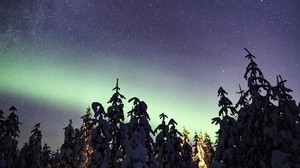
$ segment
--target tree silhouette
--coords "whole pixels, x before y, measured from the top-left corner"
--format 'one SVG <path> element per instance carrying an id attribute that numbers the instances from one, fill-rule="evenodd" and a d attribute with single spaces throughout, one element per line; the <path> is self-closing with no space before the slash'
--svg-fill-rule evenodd
<path id="1" fill-rule="evenodd" d="M 126 99 L 119 91 L 120 89 L 118 85 L 118 78 L 116 84 L 116 86 L 112 89 L 116 91 L 115 92 L 112 96 L 108 102 L 108 103 L 112 104 L 108 107 L 107 112 L 107 114 L 108 120 L 110 124 L 111 130 L 111 136 L 112 134 L 110 141 L 110 157 L 109 166 L 112 167 L 120 167 L 121 165 L 121 159 L 122 159 L 124 155 L 121 143 L 121 133 L 120 128 L 124 120 L 124 114 L 123 110 L 124 106 L 122 100 L 122 99 Z"/>
<path id="2" fill-rule="evenodd" d="M 75 155 L 74 151 L 75 145 L 75 131 L 72 125 L 72 120 L 69 120 L 69 122 L 68 126 L 64 128 L 64 142 L 61 147 L 60 150 L 59 156 L 60 162 L 60 166 L 68 168 L 75 167 Z"/>
<path id="3" fill-rule="evenodd" d="M 42 137 L 41 131 L 39 130 L 40 126 L 40 123 L 37 124 L 33 127 L 35 128 L 31 131 L 32 135 L 29 138 L 29 154 L 26 163 L 26 167 L 34 167 L 39 168 L 37 167 L 42 167 L 42 147 L 41 143 Z"/>
<path id="4" fill-rule="evenodd" d="M 80 118 L 84 121 L 83 122 L 82 125 L 80 129 L 76 138 L 76 148 L 75 153 L 77 153 L 76 164 L 77 165 L 80 167 L 84 168 L 88 167 L 88 166 L 90 162 L 90 158 L 93 151 L 91 146 L 90 145 L 91 137 L 91 133 L 93 129 L 93 124 L 91 116 L 91 109 L 89 108 L 87 108 L 86 113 L 85 115 Z"/>
<path id="5" fill-rule="evenodd" d="M 133 102 L 134 105 L 132 110 L 128 112 L 128 116 L 130 116 L 130 121 L 127 125 L 127 132 L 122 132 L 127 135 L 128 141 L 124 140 L 127 142 L 122 145 L 125 145 L 125 151 L 126 155 L 122 164 L 122 167 L 155 167 L 157 163 L 153 153 L 154 143 L 151 134 L 154 135 L 154 133 L 149 123 L 150 119 L 147 110 L 147 104 L 144 102 L 139 100 L 138 98 L 134 97 L 127 102 Z"/>
<path id="6" fill-rule="evenodd" d="M 25 143 L 23 147 L 21 148 L 20 153 L 20 158 L 18 163 L 18 167 L 32 167 L 36 168 L 50 166 L 49 162 L 50 160 L 50 153 L 47 158 L 45 154 L 47 153 L 42 153 L 42 144 L 41 146 L 42 135 L 40 129 L 40 123 L 34 125 L 34 129 L 31 131 L 31 135 L 29 138 L 29 142 Z"/>
<path id="7" fill-rule="evenodd" d="M 1 153 L 0 154 L 0 167 L 6 167 L 10 168 L 15 166 L 18 161 L 19 156 L 18 151 L 18 142 L 15 138 L 19 137 L 19 125 L 21 124 L 18 117 L 15 112 L 18 110 L 13 106 L 8 110 L 12 112 L 10 114 L 2 124 L 4 131 L 2 134 L 2 138 L 0 144 Z"/>
<path id="8" fill-rule="evenodd" d="M 114 127 L 118 127 L 120 122 L 124 121 L 124 116 L 123 109 L 124 105 L 123 104 L 122 99 L 126 99 L 119 91 L 120 89 L 118 85 L 118 78 L 116 84 L 115 88 L 112 89 L 116 91 L 115 92 L 112 96 L 108 102 L 109 103 L 111 103 L 111 105 L 107 110 L 107 114 L 108 120 Z M 116 131 L 118 129 L 116 129 L 112 131 Z"/>
<path id="9" fill-rule="evenodd" d="M 29 153 L 30 148 L 29 147 L 28 142 L 24 143 L 24 144 L 20 150 L 19 155 L 20 153 L 20 155 L 18 163 L 18 167 L 26 167 L 27 162 L 27 158 Z"/>
<path id="10" fill-rule="evenodd" d="M 157 127 L 154 131 L 155 133 L 159 132 L 156 136 L 156 143 L 154 153 L 157 159 L 158 165 L 158 167 L 188 167 L 191 165 L 186 165 L 186 162 L 184 162 L 182 156 L 181 157 L 182 151 L 182 147 L 180 146 L 184 143 L 183 142 L 181 138 L 182 134 L 176 129 L 177 122 L 173 119 L 168 120 L 170 121 L 166 125 L 166 118 L 169 118 L 163 113 L 159 116 L 161 120 L 162 118 L 162 123 L 159 125 Z"/>
<path id="11" fill-rule="evenodd" d="M 5 128 L 5 122 L 6 118 L 2 115 L 5 113 L 1 110 L 0 111 L 0 151 L 4 151 L 5 150 L 4 145 L 2 142 L 4 142 L 5 132 L 6 131 Z M 6 165 L 6 161 L 4 159 L 3 152 L 1 152 L 0 155 L 0 167 L 4 167 Z"/>
<path id="12" fill-rule="evenodd" d="M 57 149 L 57 150 L 52 152 L 51 158 L 50 162 L 51 168 L 60 168 L 60 161 L 59 154 L 60 156 L 59 149 Z"/>
<path id="13" fill-rule="evenodd" d="M 52 156 L 52 152 L 50 146 L 49 146 L 45 143 L 42 150 L 42 162 L 43 166 L 41 167 L 48 168 L 52 168 L 51 164 Z"/>
<path id="14" fill-rule="evenodd" d="M 233 105 L 225 95 L 228 94 L 220 87 L 218 95 L 221 97 L 218 105 L 222 107 L 219 113 L 219 117 L 213 118 L 213 123 L 220 124 L 220 129 L 218 132 L 218 144 L 217 146 L 215 160 L 223 164 L 227 167 L 295 167 L 300 166 L 300 155 L 299 148 L 300 144 L 299 137 L 300 129 L 299 125 L 300 119 L 300 112 L 299 107 L 289 93 L 293 91 L 285 87 L 285 81 L 279 75 L 277 78 L 277 85 L 273 86 L 265 79 L 263 74 L 254 60 L 256 58 L 246 49 L 247 53 L 246 58 L 250 61 L 247 67 L 244 76 L 248 83 L 248 88 L 243 91 L 239 85 L 239 90 L 240 98 L 235 106 L 237 113 L 231 105 Z M 228 116 L 228 110 L 234 111 L 234 119 Z M 222 166 L 215 162 L 212 167 Z"/>
<path id="15" fill-rule="evenodd" d="M 93 168 L 100 167 L 109 167 L 110 153 L 110 149 L 109 142 L 110 142 L 112 138 L 111 131 L 111 126 L 107 120 L 103 119 L 103 117 L 107 115 L 106 114 L 103 107 L 100 103 L 96 102 L 95 101 L 92 105 L 95 114 L 94 117 L 96 117 L 92 120 L 93 122 L 94 127 L 91 133 L 90 144 L 90 145 L 93 149 L 91 154 L 89 166 L 87 166 Z"/>
<path id="16" fill-rule="evenodd" d="M 219 124 L 220 128 L 217 132 L 217 143 L 215 155 L 215 161 L 224 164 L 225 167 L 239 167 L 238 160 L 237 161 L 238 153 L 237 149 L 236 147 L 238 142 L 238 138 L 236 130 L 236 122 L 234 118 L 228 115 L 229 110 L 231 115 L 235 115 L 237 113 L 236 108 L 232 106 L 232 102 L 225 96 L 228 94 L 221 86 L 218 91 L 218 95 L 220 98 L 219 103 L 219 107 L 221 107 L 220 111 L 219 112 L 219 117 L 213 118 L 213 122 L 211 123 Z"/>
<path id="17" fill-rule="evenodd" d="M 300 108 L 296 104 L 289 92 L 292 92 L 292 90 L 285 87 L 286 80 L 283 80 L 281 76 L 277 76 L 277 85 L 272 89 L 273 93 L 274 99 L 278 101 L 278 104 L 275 110 L 272 112 L 268 126 L 264 129 L 265 136 L 269 143 L 270 148 L 272 144 L 272 149 L 271 164 L 274 168 L 275 166 L 286 167 L 294 167 L 300 164 L 300 140 L 299 142 L 300 135 Z"/>
<path id="18" fill-rule="evenodd" d="M 182 166 L 192 168 L 196 168 L 196 164 L 193 161 L 193 153 L 192 146 L 189 139 L 189 134 L 188 130 L 184 128 L 183 131 L 181 139 L 182 138 L 181 150 L 180 154 L 182 157 Z"/>
<path id="19" fill-rule="evenodd" d="M 213 160 L 215 154 L 213 153 L 215 153 L 213 148 L 212 143 L 208 134 L 206 132 L 204 135 L 204 141 L 203 139 L 204 147 L 204 157 L 205 165 L 206 163 L 207 167 L 211 167 L 210 166 Z"/>
<path id="20" fill-rule="evenodd" d="M 0 140 L 2 141 L 3 136 L 4 138 L 5 128 L 5 120 L 6 120 L 4 116 L 3 115 L 4 113 L 1 109 L 0 111 Z"/>
<path id="21" fill-rule="evenodd" d="M 193 143 L 194 141 L 193 148 L 194 146 L 193 155 L 193 159 L 195 163 L 198 167 L 199 168 L 207 168 L 207 167 L 204 160 L 204 147 L 203 138 L 201 133 L 201 131 L 198 135 L 196 131 L 195 134 L 193 138 Z"/>
<path id="22" fill-rule="evenodd" d="M 172 118 L 171 118 L 168 123 L 169 131 L 166 142 L 166 160 L 168 160 L 167 167 L 189 167 L 189 165 L 185 165 L 184 161 L 183 163 L 183 159 L 181 156 L 182 151 L 181 147 L 182 141 L 181 137 L 182 135 L 176 128 L 177 122 Z"/>
<path id="23" fill-rule="evenodd" d="M 160 167 L 166 167 L 168 161 L 165 155 L 167 149 L 166 148 L 166 142 L 169 131 L 169 128 L 167 124 L 166 123 L 165 119 L 169 117 L 163 113 L 159 115 L 160 119 L 162 119 L 162 123 L 159 125 L 157 127 L 154 131 L 154 132 L 156 135 L 156 141 L 155 145 L 154 154 L 157 159 L 158 165 Z"/>
<path id="24" fill-rule="evenodd" d="M 240 140 L 239 148 L 241 151 L 240 159 L 243 167 L 246 166 L 253 166 L 270 167 L 270 161 L 271 157 L 269 153 L 272 149 L 265 136 L 265 129 L 270 123 L 270 118 L 275 108 L 274 104 L 270 101 L 272 96 L 271 90 L 272 88 L 270 84 L 264 77 L 262 72 L 254 61 L 255 56 L 251 56 L 250 62 L 247 67 L 244 77 L 248 82 L 248 89 L 243 96 L 241 92 L 241 100 L 239 104 L 241 108 L 238 113 L 239 128 L 238 129 L 241 141 Z M 248 54 L 245 58 L 249 58 L 249 55 L 253 55 L 247 50 Z"/>
<path id="25" fill-rule="evenodd" d="M 214 150 L 212 146 L 212 142 L 211 142 L 210 138 L 207 133 L 204 134 L 204 138 L 203 135 L 200 130 L 200 132 L 199 133 L 195 132 L 195 134 L 193 138 L 193 148 L 194 146 L 193 155 L 193 159 L 198 168 L 209 168 L 213 160 L 214 156 Z"/>

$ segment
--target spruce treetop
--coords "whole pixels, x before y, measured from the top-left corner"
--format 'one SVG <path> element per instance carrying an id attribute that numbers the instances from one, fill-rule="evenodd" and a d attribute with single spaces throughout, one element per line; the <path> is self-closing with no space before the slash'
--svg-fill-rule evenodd
<path id="1" fill-rule="evenodd" d="M 163 113 L 162 112 L 159 116 L 161 120 L 162 119 L 164 123 L 165 121 L 165 119 L 169 117 L 165 114 Z"/>
<path id="2" fill-rule="evenodd" d="M 281 75 L 277 76 L 277 85 L 275 86 L 273 90 L 274 94 L 274 96 L 275 96 L 277 100 L 282 101 L 287 100 L 291 100 L 293 99 L 291 95 L 288 93 L 293 91 L 292 90 L 288 88 L 286 88 L 285 83 L 286 81 L 287 83 L 287 80 L 283 80 L 281 76 L 279 76 Z"/>
<path id="3" fill-rule="evenodd" d="M 240 94 L 240 97 L 236 105 L 235 104 L 235 108 L 236 108 L 240 107 L 238 106 L 245 107 L 249 105 L 249 102 L 246 97 L 245 92 L 245 91 L 241 89 L 241 85 L 239 83 L 239 91 L 235 93 Z"/>
<path id="4" fill-rule="evenodd" d="M 92 120 L 91 117 L 91 109 L 89 106 L 86 110 L 86 114 L 81 117 L 81 118 L 83 121 L 83 123 L 87 124 Z"/>
<path id="5" fill-rule="evenodd" d="M 244 49 L 249 53 L 245 56 L 249 61 L 250 59 L 250 62 L 247 67 L 246 70 L 244 77 L 246 80 L 250 78 L 251 77 L 262 77 L 263 79 L 263 74 L 260 69 L 259 69 L 257 64 L 255 63 L 253 59 L 256 57 L 254 56 L 250 53 L 250 51 L 245 48 Z M 250 72 L 250 76 L 249 74 Z"/>
<path id="6" fill-rule="evenodd" d="M 15 138 L 20 136 L 17 134 L 20 132 L 19 129 L 19 124 L 22 124 L 19 121 L 19 117 L 15 114 L 15 110 L 16 112 L 17 110 L 13 105 L 9 110 L 11 111 L 10 115 L 7 118 L 5 122 L 6 123 L 6 127 L 7 131 L 6 134 Z"/>
<path id="7" fill-rule="evenodd" d="M 140 117 L 144 116 L 148 119 L 150 120 L 150 118 L 147 112 L 147 108 L 148 108 L 146 103 L 144 101 L 140 101 L 137 97 L 134 97 L 128 100 L 129 103 L 133 101 L 133 105 L 134 105 L 133 109 L 128 112 L 128 116 L 139 118 L 142 118 Z"/>
<path id="8" fill-rule="evenodd" d="M 103 119 L 101 118 L 106 117 L 106 113 L 104 109 L 104 108 L 101 103 L 97 102 L 93 102 L 92 104 L 92 108 L 94 112 L 94 116 L 96 119 L 99 115 L 100 117 L 98 118 Z"/>
<path id="9" fill-rule="evenodd" d="M 253 62 L 253 58 L 255 58 L 255 56 L 251 54 L 249 50 L 245 48 L 244 48 L 247 52 L 248 54 L 244 57 L 250 60 L 252 62 Z"/>
<path id="10" fill-rule="evenodd" d="M 38 123 L 33 127 L 36 129 L 40 128 L 40 124 L 42 123 Z"/>
<path id="11" fill-rule="evenodd" d="M 12 112 L 18 111 L 17 110 L 15 106 L 14 106 L 13 106 L 8 110 Z"/>
<path id="12" fill-rule="evenodd" d="M 118 85 L 118 80 L 117 78 L 116 85 L 112 90 L 114 91 L 115 89 L 115 92 L 108 102 L 108 103 L 112 103 L 113 105 L 118 104 L 122 104 L 122 99 L 127 99 L 118 91 L 121 90 Z"/>
<path id="13" fill-rule="evenodd" d="M 220 98 L 218 106 L 222 108 L 221 109 L 219 112 L 219 116 L 227 116 L 228 114 L 228 109 L 230 109 L 232 115 L 236 113 L 236 111 L 234 107 L 232 107 L 232 102 L 225 96 L 228 94 L 221 86 L 218 91 L 218 95 Z"/>
<path id="14" fill-rule="evenodd" d="M 265 89 L 265 90 L 269 90 L 271 87 L 270 83 L 265 79 L 263 74 L 261 70 L 258 67 L 257 63 L 252 59 L 256 58 L 245 48 L 245 50 L 249 53 L 245 56 L 250 60 L 250 62 L 247 67 L 244 76 L 245 79 L 248 80 L 248 87 L 251 89 L 249 90 L 258 89 L 261 87 Z M 253 87 L 256 86 L 258 87 Z"/>
<path id="15" fill-rule="evenodd" d="M 40 126 L 40 123 L 36 123 L 38 124 L 34 125 L 34 129 L 31 131 L 32 135 L 31 134 L 30 141 L 28 142 L 33 143 L 35 142 L 35 140 L 41 141 L 42 137 L 41 131 L 39 130 Z"/>
<path id="16" fill-rule="evenodd" d="M 111 105 L 107 110 L 107 117 L 109 118 L 109 122 L 114 123 L 114 125 L 116 125 L 125 119 L 124 117 L 123 110 L 124 105 L 123 104 L 122 99 L 127 99 L 118 91 L 120 90 L 118 82 L 118 80 L 117 78 L 116 85 L 116 86 L 112 89 L 116 91 L 115 92 L 112 96 L 108 102 L 109 103 L 111 103 Z"/>

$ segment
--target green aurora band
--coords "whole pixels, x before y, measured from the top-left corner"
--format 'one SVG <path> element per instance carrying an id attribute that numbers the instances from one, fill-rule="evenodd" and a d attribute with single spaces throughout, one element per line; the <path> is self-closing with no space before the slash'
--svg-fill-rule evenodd
<path id="1" fill-rule="evenodd" d="M 166 72 L 162 72 L 147 65 L 139 65 L 130 60 L 126 60 L 110 57 L 107 53 L 84 51 L 66 51 L 58 49 L 42 49 L 37 47 L 29 49 L 24 49 L 24 47 L 17 47 L 1 55 L 0 72 L 2 81 L 0 84 L 0 92 L 12 95 L 25 97 L 35 102 L 46 103 L 56 106 L 70 109 L 79 116 L 84 114 L 84 111 L 92 102 L 97 101 L 108 107 L 107 101 L 113 93 L 112 89 L 115 85 L 116 77 L 120 80 L 121 93 L 128 99 L 124 101 L 125 107 L 125 113 L 133 106 L 126 101 L 132 97 L 137 97 L 145 101 L 148 105 L 148 111 L 152 120 L 153 130 L 160 122 L 158 115 L 163 112 L 178 122 L 178 128 L 180 131 L 184 127 L 191 131 L 191 136 L 193 136 L 193 131 L 199 131 L 206 132 L 213 137 L 217 128 L 211 124 L 211 118 L 217 115 L 217 97 L 212 100 L 204 95 L 213 95 L 207 90 L 202 90 L 193 86 L 189 86 L 183 79 L 172 78 L 172 74 Z M 81 60 L 72 60 L 71 54 L 89 54 L 94 56 L 91 58 L 104 58 L 101 65 L 97 64 L 92 60 L 85 60 L 84 56 Z M 80 119 L 70 115 L 70 118 Z"/>

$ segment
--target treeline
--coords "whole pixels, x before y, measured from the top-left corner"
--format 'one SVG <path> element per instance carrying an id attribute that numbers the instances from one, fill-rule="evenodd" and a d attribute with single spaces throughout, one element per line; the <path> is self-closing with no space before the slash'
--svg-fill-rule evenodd
<path id="1" fill-rule="evenodd" d="M 59 150 L 53 152 L 47 144 L 42 145 L 42 134 L 40 130 L 40 123 L 36 124 L 31 132 L 28 143 L 25 143 L 21 149 L 18 149 L 18 145 L 19 127 L 20 123 L 16 113 L 17 109 L 13 107 L 10 108 L 11 113 L 7 118 L 3 117 L 3 111 L 1 111 L 1 123 L 0 127 L 1 131 L 0 158 L 0 167 L 34 167 L 57 168 L 72 168 L 76 167 L 83 168 L 109 167 L 114 168 L 118 167 L 127 168 L 142 168 L 189 167 L 193 168 L 200 167 L 209 167 L 214 155 L 214 151 L 210 137 L 206 134 L 196 133 L 191 143 L 189 137 L 189 132 L 185 129 L 181 132 L 176 129 L 177 122 L 173 119 L 168 119 L 167 115 L 163 113 L 159 116 L 162 121 L 154 130 L 149 123 L 150 117 L 147 111 L 147 104 L 135 97 L 130 99 L 129 102 L 133 103 L 133 108 L 126 114 L 130 119 L 128 123 L 124 122 L 123 100 L 126 98 L 119 92 L 118 79 L 114 90 L 115 92 L 108 102 L 110 105 L 106 111 L 100 102 L 95 102 L 91 104 L 91 108 L 87 108 L 86 114 L 81 117 L 83 125 L 79 128 L 73 128 L 71 119 L 68 126 L 64 128 L 64 141 Z"/>

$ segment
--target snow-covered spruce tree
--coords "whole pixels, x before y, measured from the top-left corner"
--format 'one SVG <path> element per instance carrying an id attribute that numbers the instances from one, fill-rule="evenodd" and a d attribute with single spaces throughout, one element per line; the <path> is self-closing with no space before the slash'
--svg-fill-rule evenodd
<path id="1" fill-rule="evenodd" d="M 282 80 L 281 76 L 277 76 L 277 85 L 272 89 L 274 94 L 273 93 L 274 98 L 278 103 L 276 108 L 270 116 L 271 120 L 268 127 L 264 128 L 265 137 L 269 142 L 269 146 L 272 147 L 271 165 L 274 167 L 293 167 L 300 166 L 300 115 L 300 109 L 289 93 L 293 91 L 285 87 L 286 80 Z"/>
<path id="2" fill-rule="evenodd" d="M 75 128 L 74 133 L 74 138 L 73 142 L 74 146 L 73 152 L 74 160 L 74 165 L 79 168 L 83 168 L 85 164 L 84 165 L 83 154 L 83 140 L 81 138 L 81 130 L 80 130 L 77 128 Z"/>
<path id="3" fill-rule="evenodd" d="M 39 123 L 35 125 L 33 130 L 31 131 L 32 135 L 29 137 L 28 150 L 29 153 L 27 154 L 26 163 L 26 167 L 38 168 L 42 167 L 42 147 L 41 143 L 42 135 L 40 129 L 39 131 L 40 125 L 40 123 Z"/>
<path id="4" fill-rule="evenodd" d="M 262 72 L 254 61 L 254 57 L 246 48 L 245 50 L 249 53 L 245 56 L 250 62 L 247 67 L 244 77 L 248 82 L 248 88 L 245 92 L 240 89 L 241 98 L 236 106 L 241 108 L 238 110 L 237 121 L 237 131 L 239 135 L 240 139 L 238 146 L 240 152 L 239 157 L 239 165 L 242 167 L 271 167 L 271 162 L 272 144 L 271 139 L 267 137 L 265 133 L 267 128 L 272 126 L 272 121 L 271 117 L 276 108 L 274 104 L 271 102 L 272 94 L 272 88 L 270 84 L 264 77 Z"/>
<path id="5" fill-rule="evenodd" d="M 156 158 L 158 166 L 159 167 L 163 168 L 164 166 L 165 168 L 168 163 L 168 161 L 166 157 L 166 151 L 167 153 L 166 145 L 167 137 L 169 133 L 169 128 L 167 124 L 166 123 L 166 118 L 168 118 L 168 116 L 163 113 L 159 115 L 160 119 L 162 119 L 162 123 L 159 125 L 157 127 L 154 131 L 154 132 L 156 135 L 156 141 L 154 150 L 154 154 Z"/>
<path id="6" fill-rule="evenodd" d="M 15 138 L 19 137 L 19 126 L 20 124 L 18 116 L 14 112 L 18 110 L 13 106 L 8 110 L 11 111 L 10 115 L 7 117 L 3 125 L 4 131 L 2 134 L 3 136 L 0 143 L 0 147 L 1 151 L 0 156 L 0 167 L 12 168 L 15 167 L 18 162 L 19 156 L 18 147 L 18 142 Z"/>
<path id="7" fill-rule="evenodd" d="M 60 164 L 61 167 L 70 168 L 72 168 L 76 166 L 75 164 L 74 147 L 75 135 L 75 131 L 72 125 L 72 120 L 69 120 L 69 124 L 68 126 L 64 128 L 64 142 L 61 147 L 60 150 L 59 156 Z"/>
<path id="8" fill-rule="evenodd" d="M 3 136 L 4 138 L 5 128 L 5 120 L 6 120 L 4 116 L 3 115 L 4 113 L 1 109 L 0 111 L 0 138 L 1 142 L 0 140 L 1 143 Z"/>
<path id="9" fill-rule="evenodd" d="M 126 99 L 119 91 L 120 89 L 118 85 L 118 78 L 116 83 L 116 87 L 112 89 L 116 91 L 115 92 L 107 103 L 111 103 L 111 106 L 109 106 L 106 114 L 103 107 L 100 103 L 96 102 L 92 103 L 92 107 L 95 113 L 95 119 L 93 119 L 94 128 L 92 132 L 91 137 L 90 143 L 93 149 L 93 152 L 91 156 L 89 167 L 120 167 L 121 165 L 124 154 L 124 150 L 121 144 L 122 133 L 121 129 L 124 121 L 123 106 L 122 99 Z M 107 117 L 108 121 L 103 118 L 103 117 Z"/>
<path id="10" fill-rule="evenodd" d="M 0 151 L 4 151 L 4 147 L 3 144 L 2 144 L 5 133 L 5 120 L 6 120 L 4 116 L 3 115 L 4 113 L 1 109 L 0 112 Z M 4 159 L 3 152 L 0 152 L 0 167 L 4 167 L 6 163 L 5 163 L 6 161 Z"/>
<path id="11" fill-rule="evenodd" d="M 46 153 L 42 153 L 42 147 L 41 143 L 42 135 L 40 129 L 39 131 L 40 125 L 40 123 L 39 123 L 35 125 L 33 130 L 31 132 L 32 134 L 29 138 L 29 142 L 24 144 L 20 151 L 20 158 L 18 163 L 18 167 L 33 167 L 37 168 L 42 167 L 46 167 L 47 164 L 44 164 L 44 154 Z M 45 162 L 47 162 L 46 160 L 50 161 L 50 158 L 45 158 Z M 49 149 L 50 151 L 50 146 Z"/>
<path id="12" fill-rule="evenodd" d="M 74 131 L 74 135 L 73 142 L 72 141 L 74 148 L 72 152 L 73 152 L 74 161 L 74 165 L 76 165 L 76 167 L 83 168 L 89 167 L 88 166 L 89 164 L 92 151 L 92 149 L 90 145 L 91 133 L 93 126 L 90 109 L 88 107 L 85 115 L 81 117 L 83 119 L 83 123 L 80 129 L 80 130 L 76 128 Z"/>
<path id="13" fill-rule="evenodd" d="M 152 168 L 156 166 L 156 161 L 154 156 L 153 151 L 154 142 L 150 134 L 155 135 L 149 123 L 150 118 L 147 112 L 147 106 L 145 102 L 139 100 L 139 99 L 135 97 L 131 99 L 130 98 L 129 102 L 133 101 L 134 106 L 132 110 L 128 112 L 128 115 L 131 116 L 130 121 L 126 126 L 128 127 L 127 131 L 128 139 L 125 144 L 123 140 L 122 142 L 125 147 L 125 154 L 124 158 L 122 162 L 122 168 L 129 168 L 133 167 L 137 168 L 141 167 L 146 168 Z"/>
<path id="14" fill-rule="evenodd" d="M 193 165 L 188 165 L 183 161 L 182 154 L 182 149 L 181 144 L 183 143 L 181 138 L 182 134 L 176 129 L 177 122 L 173 119 L 170 119 L 167 125 L 165 119 L 168 117 L 163 113 L 159 116 L 162 120 L 162 124 L 158 125 L 154 132 L 156 133 L 159 129 L 160 130 L 156 137 L 155 153 L 156 159 L 157 157 L 158 166 L 164 168 L 169 168 L 176 167 L 174 168 L 185 167 L 193 167 Z"/>
<path id="15" fill-rule="evenodd" d="M 112 138 L 111 131 L 111 127 L 108 121 L 102 118 L 107 115 L 106 114 L 103 107 L 100 103 L 96 102 L 95 102 L 93 103 L 92 104 L 92 108 L 94 112 L 93 127 L 91 134 L 90 143 L 91 148 L 92 146 L 92 151 L 90 159 L 89 166 L 87 167 L 94 168 L 99 168 L 97 167 L 104 168 L 109 167 L 110 156 L 110 148 L 109 144 Z"/>
<path id="16" fill-rule="evenodd" d="M 239 160 L 239 165 L 244 166 L 246 166 L 246 163 L 247 153 L 242 153 L 246 150 L 247 146 L 246 141 L 248 144 L 250 140 L 247 141 L 245 138 L 243 141 L 243 136 L 244 138 L 246 133 L 242 132 L 245 131 L 247 128 L 247 122 L 248 122 L 247 118 L 250 118 L 250 113 L 247 112 L 249 108 L 249 101 L 247 98 L 244 89 L 243 91 L 240 85 L 239 86 L 239 91 L 236 93 L 241 95 L 240 96 L 240 97 L 236 105 L 235 104 L 236 109 L 238 109 L 236 122 L 237 124 L 236 130 L 238 135 L 239 137 L 240 135 L 240 139 L 237 145 L 238 148 L 240 152 L 238 162 Z"/>
<path id="17" fill-rule="evenodd" d="M 59 153 L 59 149 L 57 149 L 57 150 L 52 152 L 51 158 L 50 162 L 51 168 L 60 168 L 60 164 Z"/>
<path id="18" fill-rule="evenodd" d="M 268 81 L 264 78 L 263 74 L 254 61 L 254 56 L 246 49 L 245 49 L 248 53 L 245 57 L 250 60 L 250 62 L 246 69 L 245 78 L 248 82 L 248 89 L 245 91 L 240 88 L 239 94 L 242 94 L 236 106 L 238 110 L 237 117 L 237 125 L 236 129 L 239 136 L 239 142 L 237 146 L 240 152 L 238 162 L 241 167 L 295 167 L 300 165 L 299 142 L 299 134 L 300 130 L 299 123 L 299 116 L 300 110 L 296 103 L 288 93 L 292 91 L 284 86 L 285 81 L 279 75 L 277 78 L 277 85 L 273 88 Z"/>
<path id="19" fill-rule="evenodd" d="M 211 140 L 208 134 L 206 132 L 204 135 L 203 145 L 204 143 L 204 157 L 205 165 L 206 163 L 207 167 L 210 167 L 211 164 L 215 155 L 214 156 L 214 151 Z"/>
<path id="20" fill-rule="evenodd" d="M 50 147 L 51 146 L 49 146 L 45 143 L 42 150 L 42 162 L 43 168 L 51 168 L 51 166 L 52 152 Z"/>
<path id="21" fill-rule="evenodd" d="M 170 168 L 175 167 L 177 168 L 182 167 L 194 167 L 191 165 L 186 165 L 186 164 L 181 156 L 182 152 L 182 148 L 181 147 L 182 141 L 181 137 L 182 135 L 176 128 L 177 123 L 174 119 L 170 119 L 168 123 L 169 131 L 166 142 L 166 158 L 168 162 L 166 166 L 166 167 Z"/>
<path id="22" fill-rule="evenodd" d="M 91 155 L 93 151 L 92 152 L 92 148 L 90 145 L 91 134 L 93 127 L 91 111 L 90 107 L 89 109 L 88 107 L 85 115 L 81 117 L 83 121 L 83 123 L 77 136 L 75 145 L 76 147 L 75 151 L 76 155 L 75 161 L 76 159 L 76 165 L 78 165 L 80 167 L 84 168 L 88 167 L 90 160 Z"/>
<path id="23" fill-rule="evenodd" d="M 208 168 L 207 164 L 206 166 L 205 157 L 205 145 L 203 139 L 202 133 L 200 132 L 199 131 L 198 135 L 196 131 L 195 134 L 193 138 L 194 143 L 193 146 L 194 147 L 193 154 L 193 159 L 195 163 L 198 167 L 199 168 Z"/>
<path id="24" fill-rule="evenodd" d="M 122 133 L 120 128 L 123 123 L 124 119 L 124 114 L 123 109 L 124 105 L 123 104 L 122 99 L 126 99 L 119 91 L 120 89 L 118 85 L 118 78 L 116 84 L 116 86 L 112 89 L 116 91 L 115 92 L 112 96 L 108 102 L 108 103 L 112 104 L 108 107 L 107 112 L 107 117 L 110 125 L 111 131 L 110 148 L 109 167 L 115 167 L 113 168 L 119 167 L 121 166 L 121 162 L 124 155 L 124 149 L 122 149 L 121 140 Z"/>
<path id="25" fill-rule="evenodd" d="M 193 161 L 193 152 L 191 142 L 190 144 L 189 134 L 188 130 L 185 128 L 184 127 L 183 131 L 181 139 L 182 138 L 181 150 L 180 154 L 182 158 L 182 164 L 183 166 L 192 168 L 192 167 L 196 168 L 197 167 L 195 163 Z"/>
<path id="26" fill-rule="evenodd" d="M 27 141 L 25 144 L 24 142 L 24 144 L 20 150 L 19 154 L 20 156 L 18 162 L 18 166 L 16 167 L 26 167 L 26 162 L 28 157 L 29 151 L 29 146 Z"/>
<path id="27" fill-rule="evenodd" d="M 220 125 L 220 129 L 216 132 L 218 137 L 217 142 L 215 156 L 215 162 L 222 164 L 226 167 L 240 167 L 238 161 L 238 153 L 237 144 L 239 140 L 238 135 L 237 137 L 236 127 L 237 125 L 235 119 L 227 114 L 230 112 L 231 115 L 235 115 L 237 113 L 236 108 L 232 106 L 232 102 L 226 97 L 227 93 L 221 86 L 218 91 L 218 95 L 220 98 L 219 103 L 219 107 L 221 107 L 220 111 L 219 112 L 219 117 L 216 117 L 212 119 L 212 123 L 218 124 Z"/>

